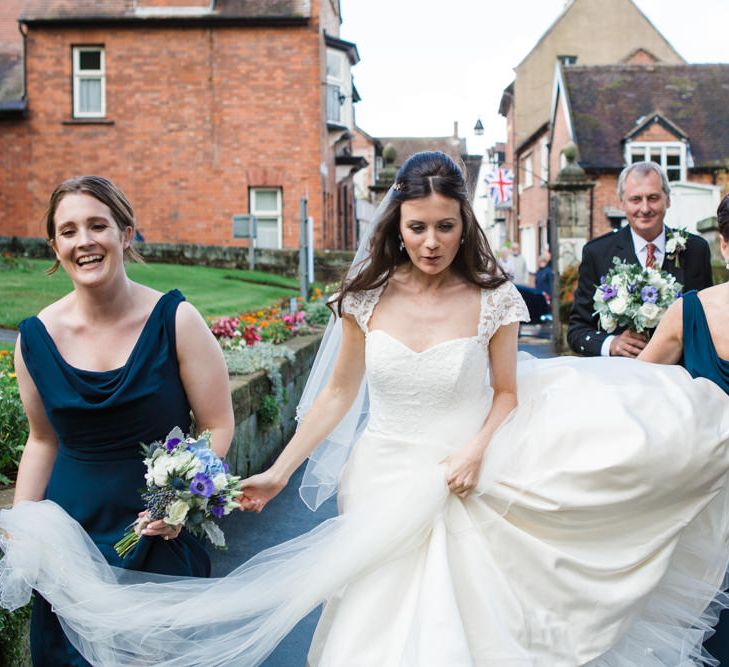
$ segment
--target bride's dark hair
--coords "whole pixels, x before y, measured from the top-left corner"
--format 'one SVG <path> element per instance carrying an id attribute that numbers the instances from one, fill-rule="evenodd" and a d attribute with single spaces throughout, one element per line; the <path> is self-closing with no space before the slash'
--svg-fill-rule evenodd
<path id="1" fill-rule="evenodd" d="M 368 254 L 361 264 L 361 270 L 354 275 L 343 279 L 340 292 L 329 304 L 342 316 L 342 300 L 349 293 L 374 289 L 384 284 L 399 266 L 410 261 L 408 255 L 400 249 L 399 227 L 401 202 L 426 197 L 434 193 L 458 201 L 463 225 L 463 241 L 451 265 L 452 269 L 470 283 L 485 289 L 494 289 L 508 280 L 506 275 L 499 265 L 477 220 L 473 211 L 463 173 L 451 157 L 440 151 L 427 151 L 414 154 L 399 169 L 389 199 L 373 232 L 369 243 Z"/>

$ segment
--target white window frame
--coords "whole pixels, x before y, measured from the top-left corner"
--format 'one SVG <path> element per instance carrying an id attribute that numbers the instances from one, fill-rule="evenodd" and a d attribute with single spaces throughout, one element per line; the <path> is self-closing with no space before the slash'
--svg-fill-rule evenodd
<path id="1" fill-rule="evenodd" d="M 549 151 L 547 138 L 544 138 L 540 144 L 540 177 L 542 186 L 546 186 L 549 179 Z"/>
<path id="2" fill-rule="evenodd" d="M 678 181 L 686 181 L 687 177 L 687 165 L 688 161 L 687 146 L 685 142 L 627 142 L 626 144 L 624 157 L 626 165 L 634 163 L 632 158 L 634 153 L 642 154 L 642 160 L 649 161 L 652 153 L 660 153 L 660 162 L 658 162 L 668 177 L 667 164 L 668 151 L 679 151 L 680 176 Z"/>
<path id="3" fill-rule="evenodd" d="M 351 103 L 350 64 L 346 54 L 340 50 L 329 47 L 326 52 L 327 62 L 326 110 L 326 118 L 327 122 L 346 127 L 351 127 L 350 119 L 351 117 L 351 111 L 349 107 Z M 338 118 L 330 117 L 330 111 L 329 100 L 335 88 L 338 95 Z M 329 58 L 336 58 L 339 64 L 339 72 L 330 72 L 329 63 Z"/>
<path id="4" fill-rule="evenodd" d="M 283 226 L 282 203 L 282 188 L 278 187 L 251 187 L 249 190 L 249 210 L 251 215 L 256 216 L 259 220 L 262 218 L 277 218 L 277 244 L 274 249 L 281 249 L 283 246 Z M 276 192 L 276 209 L 273 211 L 269 209 L 263 210 L 258 210 L 257 203 L 257 195 L 264 192 L 269 193 Z M 258 248 L 269 247 L 260 245 L 260 239 L 257 239 L 256 245 Z"/>
<path id="5" fill-rule="evenodd" d="M 522 158 L 523 169 L 524 173 L 524 189 L 532 187 L 534 183 L 533 160 L 533 154 L 534 153 L 530 152 Z"/>
<path id="6" fill-rule="evenodd" d="M 102 118 L 106 117 L 106 92 L 105 69 L 105 50 L 104 46 L 97 45 L 89 46 L 73 46 L 72 51 L 73 79 L 73 118 Z M 83 80 L 99 80 L 101 93 L 100 96 L 100 111 L 84 111 L 80 110 L 80 82 Z M 100 69 L 96 70 L 80 70 L 80 54 L 85 52 L 100 52 Z"/>

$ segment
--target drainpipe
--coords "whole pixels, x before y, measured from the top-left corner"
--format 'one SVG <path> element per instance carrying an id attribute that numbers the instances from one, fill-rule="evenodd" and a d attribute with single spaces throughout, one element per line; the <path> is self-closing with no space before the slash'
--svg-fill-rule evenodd
<path id="1" fill-rule="evenodd" d="M 23 64 L 23 71 L 22 84 L 23 90 L 21 99 L 28 101 L 27 100 L 27 38 L 28 32 L 27 27 L 20 19 L 18 22 L 18 27 L 23 39 L 23 48 L 22 52 Z"/>

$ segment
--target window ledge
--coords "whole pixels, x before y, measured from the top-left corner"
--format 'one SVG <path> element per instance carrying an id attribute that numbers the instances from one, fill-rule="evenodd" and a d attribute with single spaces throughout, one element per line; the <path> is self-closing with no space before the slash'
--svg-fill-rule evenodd
<path id="1" fill-rule="evenodd" d="M 72 118 L 61 121 L 63 125 L 114 125 L 115 121 L 110 119 L 104 118 Z"/>

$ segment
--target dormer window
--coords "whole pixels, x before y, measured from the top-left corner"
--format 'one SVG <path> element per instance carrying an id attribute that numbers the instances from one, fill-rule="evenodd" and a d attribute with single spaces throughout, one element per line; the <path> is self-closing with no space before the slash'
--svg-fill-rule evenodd
<path id="1" fill-rule="evenodd" d="M 663 169 L 667 176 L 669 181 L 686 181 L 687 157 L 687 148 L 685 143 L 681 142 L 631 142 L 626 145 L 626 162 L 630 164 L 641 161 L 652 161 L 658 163 Z"/>

